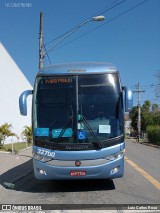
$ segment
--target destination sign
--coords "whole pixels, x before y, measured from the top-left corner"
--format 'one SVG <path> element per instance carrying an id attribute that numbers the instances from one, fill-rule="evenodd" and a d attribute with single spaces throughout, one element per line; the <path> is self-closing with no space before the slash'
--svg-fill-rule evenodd
<path id="1" fill-rule="evenodd" d="M 45 84 L 61 84 L 68 83 L 72 83 L 72 78 L 55 78 L 51 79 L 47 79 L 45 80 Z"/>

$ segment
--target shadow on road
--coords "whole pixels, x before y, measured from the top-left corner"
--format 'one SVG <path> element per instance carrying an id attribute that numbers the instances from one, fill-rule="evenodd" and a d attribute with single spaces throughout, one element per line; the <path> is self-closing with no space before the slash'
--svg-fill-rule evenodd
<path id="1" fill-rule="evenodd" d="M 2 185 L 4 187 L 9 189 L 13 189 L 17 182 L 24 178 L 27 175 L 32 171 L 33 171 L 33 163 L 32 159 L 31 159 L 26 162 L 12 168 L 0 175 L 0 185 Z"/>
<path id="2" fill-rule="evenodd" d="M 29 175 L 20 181 L 15 185 L 15 190 L 18 191 L 28 192 L 37 193 L 42 192 L 40 193 L 52 192 L 56 193 L 61 192 L 73 192 L 92 191 L 111 190 L 115 190 L 115 186 L 113 180 L 63 180 L 45 181 L 41 181 L 34 178 L 34 174 L 32 173 L 29 174 Z"/>
<path id="3" fill-rule="evenodd" d="M 2 174 L 0 177 L 0 184 L 5 188 L 12 190 L 26 192 L 38 193 L 40 192 L 44 193 L 49 192 L 56 192 L 54 193 L 63 192 L 72 192 L 91 191 L 110 190 L 114 190 L 115 188 L 114 182 L 111 180 L 62 180 L 56 181 L 43 181 L 35 179 L 33 172 L 33 162 L 31 158 L 30 160 L 15 167 Z"/>

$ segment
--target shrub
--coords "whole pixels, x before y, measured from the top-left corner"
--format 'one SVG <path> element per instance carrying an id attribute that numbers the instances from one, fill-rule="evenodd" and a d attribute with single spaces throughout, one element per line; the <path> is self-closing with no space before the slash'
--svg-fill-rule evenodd
<path id="1" fill-rule="evenodd" d="M 18 136 L 14 133 L 11 131 L 12 125 L 7 123 L 4 123 L 4 124 L 0 126 L 0 145 L 3 146 L 4 144 L 4 142 L 7 137 L 14 136 L 18 138 Z"/>
<path id="2" fill-rule="evenodd" d="M 155 144 L 160 145 L 160 125 L 153 126 L 151 125 L 149 126 L 147 126 L 147 131 L 149 142 Z"/>
<path id="3" fill-rule="evenodd" d="M 32 127 L 26 126 L 24 126 L 24 129 L 22 133 L 23 138 L 27 141 L 28 144 L 31 144 L 33 139 L 32 136 Z"/>

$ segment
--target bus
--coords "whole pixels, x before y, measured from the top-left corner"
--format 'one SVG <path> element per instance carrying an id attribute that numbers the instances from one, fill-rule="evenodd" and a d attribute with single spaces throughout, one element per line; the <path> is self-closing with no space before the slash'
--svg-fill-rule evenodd
<path id="1" fill-rule="evenodd" d="M 46 180 L 83 179 L 111 179 L 123 177 L 124 172 L 124 156 L 125 152 L 124 129 L 124 112 L 129 112 L 132 107 L 132 91 L 121 85 L 119 72 L 115 66 L 109 63 L 102 63 L 74 63 L 53 65 L 40 69 L 35 80 L 34 89 L 25 91 L 19 96 L 19 106 L 21 115 L 27 115 L 27 96 L 32 94 L 32 118 L 33 140 L 33 149 L 32 147 L 33 156 L 34 174 L 37 179 Z"/>

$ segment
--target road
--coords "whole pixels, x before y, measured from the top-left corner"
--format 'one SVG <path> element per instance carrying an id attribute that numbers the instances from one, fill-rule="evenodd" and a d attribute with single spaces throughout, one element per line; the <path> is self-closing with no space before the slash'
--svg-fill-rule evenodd
<path id="1" fill-rule="evenodd" d="M 16 183 L 14 189 L 10 190 L 5 188 L 1 189 L 1 196 L 0 203 L 18 204 L 131 204 L 135 204 L 139 205 L 144 204 L 160 204 L 160 149 L 136 143 L 126 140 L 125 174 L 123 178 L 112 180 L 98 180 L 76 181 L 49 181 L 45 182 L 36 180 L 33 175 L 33 172 L 30 173 Z"/>

